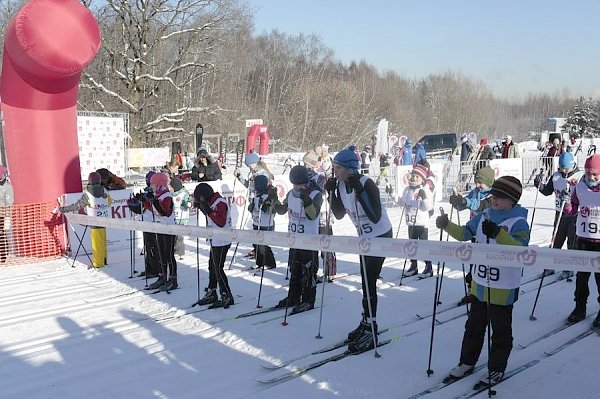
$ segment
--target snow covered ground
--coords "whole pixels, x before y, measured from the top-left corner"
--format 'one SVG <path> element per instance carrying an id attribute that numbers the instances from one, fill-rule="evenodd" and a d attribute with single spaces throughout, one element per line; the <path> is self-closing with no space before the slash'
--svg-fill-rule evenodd
<path id="1" fill-rule="evenodd" d="M 208 310 L 189 306 L 198 299 L 195 239 L 186 240 L 188 253 L 179 264 L 179 290 L 151 295 L 143 289 L 146 280 L 131 276 L 128 250 L 109 254 L 109 265 L 102 270 L 88 270 L 85 256 L 72 269 L 70 260 L 63 259 L 34 265 L 0 268 L 0 397 L 5 398 L 314 398 L 408 398 L 438 384 L 458 361 L 466 309 L 454 306 L 464 294 L 461 264 L 446 264 L 431 361 L 432 376 L 427 376 L 432 317 L 417 318 L 431 313 L 435 279 L 406 278 L 402 287 L 398 286 L 404 259 L 387 259 L 378 286 L 380 328 L 393 327 L 379 339 L 397 338 L 393 343 L 379 348 L 380 358 L 375 358 L 373 351 L 332 362 L 281 384 L 266 384 L 255 381 L 273 376 L 285 369 L 273 371 L 261 367 L 303 355 L 343 339 L 359 322 L 361 293 L 357 256 L 338 254 L 338 274 L 334 283 L 318 287 L 319 302 L 324 297 L 321 339 L 316 339 L 319 325 L 319 308 L 288 318 L 289 325 L 282 327 L 283 311 L 237 319 L 233 317 L 256 309 L 260 278 L 248 269 L 252 262 L 242 258 L 250 247 L 241 244 L 228 276 L 237 303 L 229 309 Z M 538 339 L 561 325 L 573 307 L 574 282 L 556 281 L 556 276 L 547 277 L 536 311 L 537 322 L 529 319 L 539 281 L 534 279 L 541 270 L 525 270 L 520 298 L 515 306 L 513 327 L 515 340 L 508 371 L 532 361 L 537 363 L 497 386 L 497 398 L 597 398 L 600 383 L 596 378 L 600 353 L 599 336 L 589 335 L 553 355 L 551 351 L 589 329 L 596 310 L 596 289 L 592 286 L 587 320 L 542 339 Z M 274 248 L 279 267 L 266 273 L 260 303 L 269 307 L 286 296 L 286 248 Z M 539 195 L 531 241 L 532 245 L 548 246 L 552 232 L 553 198 Z M 478 373 L 425 397 L 430 398 L 451 398 L 470 393 L 484 367 Z M 200 288 L 207 286 L 207 248 L 202 241 L 199 247 Z M 333 225 L 336 235 L 354 235 L 354 229 L 347 218 Z M 339 352 L 343 349 L 293 362 L 287 370 Z M 525 190 L 521 203 L 532 207 L 536 191 Z M 397 207 L 388 209 L 393 225 L 397 227 L 401 209 Z M 430 240 L 440 237 L 431 217 Z M 484 349 L 478 365 L 484 365 L 488 355 Z M 137 257 L 137 271 L 143 270 L 141 255 Z M 406 228 L 402 225 L 399 237 L 406 238 Z M 469 216 L 463 211 L 460 218 L 464 222 Z M 448 210 L 448 203 L 439 204 Z"/>

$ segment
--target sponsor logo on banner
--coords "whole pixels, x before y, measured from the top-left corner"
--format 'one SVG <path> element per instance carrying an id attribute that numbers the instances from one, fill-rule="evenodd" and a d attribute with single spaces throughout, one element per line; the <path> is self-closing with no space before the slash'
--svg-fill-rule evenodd
<path id="1" fill-rule="evenodd" d="M 458 259 L 464 262 L 466 262 L 470 260 L 472 255 L 473 248 L 469 245 L 462 245 L 456 249 L 455 254 Z"/>
<path id="2" fill-rule="evenodd" d="M 418 242 L 414 240 L 410 241 L 404 245 L 403 251 L 406 256 L 411 257 L 415 256 L 417 254 L 418 246 Z"/>
<path id="3" fill-rule="evenodd" d="M 517 259 L 522 265 L 526 266 L 530 266 L 536 263 L 537 253 L 535 250 L 528 248 L 530 249 L 527 249 L 517 253 Z"/>
<path id="4" fill-rule="evenodd" d="M 359 250 L 363 253 L 369 253 L 371 246 L 371 242 L 370 238 L 360 238 L 358 245 Z"/>
<path id="5" fill-rule="evenodd" d="M 599 268 L 600 266 L 600 256 L 598 257 L 592 258 L 591 261 L 592 266 Z"/>
<path id="6" fill-rule="evenodd" d="M 321 237 L 320 235 L 320 247 L 322 250 L 326 250 L 329 249 L 331 243 L 331 239 L 330 236 L 326 235 L 322 235 Z"/>
<path id="7" fill-rule="evenodd" d="M 437 245 L 435 246 L 437 247 L 431 247 L 429 250 L 429 255 L 435 256 L 438 257 L 446 257 L 451 258 L 455 256 L 455 250 L 453 246 Z"/>
<path id="8" fill-rule="evenodd" d="M 209 239 L 213 237 L 214 233 L 213 228 L 212 226 L 209 226 L 207 227 L 206 228 L 207 239 L 208 237 Z"/>
<path id="9" fill-rule="evenodd" d="M 230 231 L 230 238 L 235 241 L 236 239 L 237 241 L 238 235 L 238 230 L 233 229 L 231 230 Z"/>
<path id="10" fill-rule="evenodd" d="M 588 259 L 576 256 L 560 256 L 554 258 L 553 265 L 564 265 L 585 266 L 589 263 L 593 264 L 592 265 L 597 267 L 600 266 L 600 257 L 595 258 L 591 259 L 591 263 Z"/>
<path id="11" fill-rule="evenodd" d="M 290 247 L 294 245 L 296 240 L 295 234 L 294 233 L 288 232 L 286 235 L 286 242 Z"/>
<path id="12" fill-rule="evenodd" d="M 264 241 L 264 237 L 265 239 L 264 232 L 261 230 L 260 229 L 257 233 L 257 239 L 259 243 L 265 242 Z"/>

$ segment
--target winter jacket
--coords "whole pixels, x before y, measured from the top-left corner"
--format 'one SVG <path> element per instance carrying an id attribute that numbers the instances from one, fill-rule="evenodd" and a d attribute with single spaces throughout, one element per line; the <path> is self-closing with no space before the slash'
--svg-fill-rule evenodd
<path id="1" fill-rule="evenodd" d="M 214 181 L 222 179 L 222 173 L 217 163 L 211 161 L 207 159 L 207 165 L 205 165 L 201 162 L 197 161 L 192 169 L 191 174 L 191 179 L 194 181 Z"/>
<path id="2" fill-rule="evenodd" d="M 461 211 L 465 209 L 469 209 L 473 216 L 490 207 L 491 207 L 491 196 L 490 192 L 491 188 L 489 188 L 482 190 L 476 187 L 468 193 L 464 200 L 465 200 L 464 204 L 459 206 L 457 210 Z"/>
<path id="3" fill-rule="evenodd" d="M 506 223 L 510 225 L 510 231 L 506 227 L 501 229 L 495 239 L 489 239 L 490 243 L 494 243 L 502 245 L 528 246 L 530 238 L 530 230 L 527 221 L 527 210 L 518 204 L 506 211 L 500 211 L 489 208 L 474 217 L 464 226 L 460 226 L 451 222 L 449 222 L 445 230 L 454 238 L 460 241 L 470 241 L 473 237 L 477 237 L 477 242 L 482 242 L 481 225 L 485 217 L 499 225 Z M 519 286 L 519 281 L 514 281 L 512 288 L 489 288 L 490 303 L 497 305 L 511 305 L 518 300 Z M 478 298 L 481 302 L 488 302 L 488 286 L 484 279 L 477 282 L 475 277 L 470 288 L 470 293 Z M 500 276 L 503 272 L 515 275 L 515 268 L 511 267 L 501 267 L 497 267 Z M 474 265 L 473 275 L 477 274 L 481 267 L 485 269 L 485 265 Z M 493 286 L 492 282 L 489 286 Z"/>
<path id="4" fill-rule="evenodd" d="M 404 165 L 412 165 L 413 163 L 412 148 L 410 144 L 406 144 L 402 147 L 402 151 L 401 164 Z"/>
<path id="5" fill-rule="evenodd" d="M 417 164 L 421 164 L 423 160 L 427 159 L 426 158 L 426 152 L 422 144 L 418 142 L 415 146 L 415 154 L 414 163 Z"/>
<path id="6" fill-rule="evenodd" d="M 519 156 L 519 151 L 518 147 L 515 143 L 511 141 L 508 145 L 506 144 L 503 146 L 502 151 L 502 158 L 518 158 Z"/>
<path id="7" fill-rule="evenodd" d="M 479 149 L 479 153 L 477 157 L 478 161 L 476 165 L 476 170 L 489 165 L 489 160 L 491 160 L 495 159 L 495 156 L 490 145 L 488 144 Z"/>
<path id="8" fill-rule="evenodd" d="M 467 140 L 468 141 L 464 141 L 461 145 L 461 152 L 460 161 L 465 163 L 468 159 L 473 150 L 473 147 L 471 143 Z"/>

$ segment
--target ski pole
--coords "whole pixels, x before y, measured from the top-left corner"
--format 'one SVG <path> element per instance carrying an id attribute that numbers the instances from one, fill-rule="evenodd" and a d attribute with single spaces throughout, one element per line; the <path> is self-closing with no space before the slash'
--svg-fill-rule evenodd
<path id="1" fill-rule="evenodd" d="M 288 310 L 290 303 L 291 280 L 292 279 L 289 279 L 288 288 L 288 292 L 286 300 L 286 304 L 284 318 L 283 322 L 281 323 L 284 327 L 288 325 L 287 320 Z M 295 263 L 295 252 L 296 251 L 292 252 L 291 260 L 288 264 L 288 271 L 291 266 L 289 265 Z"/>
<path id="2" fill-rule="evenodd" d="M 433 343 L 435 327 L 437 307 L 438 297 L 438 288 L 440 269 L 440 263 L 438 260 L 437 267 L 437 272 L 435 288 L 434 293 L 433 307 L 431 332 L 430 339 L 429 356 L 427 374 L 428 377 L 435 372 L 431 368 L 432 357 Z M 443 229 L 440 229 L 440 234 L 439 239 L 440 243 L 443 239 Z M 444 209 L 440 207 L 440 211 L 441 215 L 445 215 Z"/>
<path id="3" fill-rule="evenodd" d="M 534 228 L 533 227 L 534 220 L 536 209 L 537 201 L 540 190 L 539 186 L 536 191 L 536 192 L 533 209 L 531 222 L 530 225 L 530 229 Z M 543 175 L 544 169 L 542 168 L 540 170 L 540 174 L 537 176 L 540 178 L 540 182 Z"/>
<path id="4" fill-rule="evenodd" d="M 411 227 L 414 227 L 414 222 L 415 224 L 418 215 L 420 203 L 420 202 L 417 198 L 417 204 L 413 221 L 413 226 Z M 404 276 L 405 269 L 407 261 L 407 259 L 406 257 L 403 266 L 402 274 L 400 279 L 399 286 L 402 286 L 402 283 Z M 408 225 L 408 221 L 410 221 L 410 217 L 411 216 L 407 215 L 408 216 L 407 225 Z M 410 233 L 410 227 L 412 226 L 408 226 L 408 227 Z"/>
<path id="5" fill-rule="evenodd" d="M 264 262 L 265 260 L 265 256 L 262 256 L 261 259 L 263 264 L 261 266 L 261 277 L 259 286 L 259 290 L 257 304 L 256 308 L 261 308 L 260 301 L 263 282 L 264 272 L 265 266 Z M 261 230 L 261 224 L 262 210 L 260 205 L 260 199 L 259 202 L 258 230 Z M 261 246 L 257 245 L 256 250 L 256 263 L 258 263 L 259 258 L 261 250 Z M 269 227 L 271 224 L 271 220 L 269 220 Z M 269 219 L 271 219 L 272 213 L 270 217 Z M 264 252 L 264 247 L 263 250 Z"/>
<path id="6" fill-rule="evenodd" d="M 401 225 L 404 215 L 406 208 L 406 202 L 402 210 L 398 224 L 398 225 L 395 236 L 396 240 L 398 237 Z"/>
<path id="7" fill-rule="evenodd" d="M 200 300 L 200 273 L 199 268 L 200 270 L 199 251 L 199 238 L 197 235 L 196 240 L 196 253 L 197 275 L 197 302 L 196 302 L 191 306 L 194 307 L 199 304 Z M 199 226 L 199 215 L 200 211 L 201 210 L 197 209 L 197 226 Z"/>
<path id="8" fill-rule="evenodd" d="M 327 262 L 327 254 L 323 258 L 323 275 L 322 290 L 319 319 L 318 332 L 315 338 L 322 339 L 321 332 L 323 309 L 325 289 L 325 286 L 328 282 L 329 274 Z M 326 230 L 325 234 L 328 234 L 330 226 L 330 217 L 329 208 L 326 204 Z"/>
<path id="9" fill-rule="evenodd" d="M 552 237 L 549 248 L 553 248 L 556 236 L 561 219 L 563 214 L 564 208 L 566 201 L 563 200 L 561 203 L 561 207 L 560 211 L 558 215 L 557 221 L 553 231 Z M 544 279 L 546 274 L 543 271 L 540 281 L 531 314 L 528 318 L 532 321 L 538 320 L 534 315 Z"/>
<path id="10" fill-rule="evenodd" d="M 366 293 L 367 301 L 367 307 L 368 311 L 372 337 L 373 337 L 374 351 L 374 358 L 380 358 L 381 356 L 377 350 L 377 336 L 375 331 L 372 305 L 371 300 L 371 295 L 369 286 L 368 282 L 368 278 L 366 264 L 364 256 L 361 253 L 359 256 L 359 260 L 361 267 L 362 273 L 364 277 L 364 284 Z M 362 235 L 362 229 L 360 223 L 360 219 L 358 211 L 358 195 L 355 196 L 355 203 L 356 221 L 358 228 L 358 234 L 360 238 Z"/>
<path id="11" fill-rule="evenodd" d="M 441 271 L 441 275 L 439 275 L 439 286 L 437 298 L 437 304 L 440 305 L 443 303 L 440 300 L 441 293 L 443 281 L 443 277 L 445 268 L 445 262 L 443 262 L 442 265 Z M 454 207 L 452 207 L 450 211 L 450 214 L 449 219 L 452 220 L 453 213 L 454 209 Z M 449 239 L 449 233 L 447 233 L 446 237 L 446 241 L 450 240 Z M 459 223 L 458 223 L 460 226 L 460 218 L 458 218 Z M 459 213 L 457 209 L 457 217 Z M 438 269 L 438 274 L 440 273 Z"/>
<path id="12" fill-rule="evenodd" d="M 468 295 L 466 277 L 465 269 L 465 265 L 466 264 L 462 263 L 463 280 L 463 284 L 465 296 L 466 299 Z M 467 315 L 469 314 L 469 306 L 468 301 L 465 301 L 465 304 Z M 460 213 L 457 209 L 457 222 L 459 226 L 460 224 Z"/>

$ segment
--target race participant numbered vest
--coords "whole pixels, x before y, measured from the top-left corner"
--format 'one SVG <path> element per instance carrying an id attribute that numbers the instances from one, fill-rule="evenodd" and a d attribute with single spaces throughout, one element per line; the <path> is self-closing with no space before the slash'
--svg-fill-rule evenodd
<path id="1" fill-rule="evenodd" d="M 347 193 L 345 182 L 341 181 L 339 183 L 339 195 L 348 215 L 357 229 L 359 236 L 372 237 L 377 237 L 386 233 L 392 228 L 386 209 L 382 206 L 381 213 L 381 218 L 377 223 L 373 223 L 366 214 L 360 202 L 357 201 L 354 191 Z M 370 178 L 366 176 L 361 176 L 360 182 L 364 186 L 365 182 Z M 358 215 L 355 213 L 358 209 Z"/>
<path id="2" fill-rule="evenodd" d="M 227 202 L 223 197 L 219 197 L 218 199 L 214 201 L 211 205 L 211 209 L 216 210 L 219 203 L 224 203 L 227 208 L 227 212 L 225 225 L 222 227 L 217 225 L 210 217 L 206 216 L 206 223 L 207 227 L 219 229 L 223 228 L 226 229 L 231 229 L 232 227 L 230 208 L 227 203 Z M 231 240 L 207 239 L 211 246 L 216 247 L 225 246 L 231 244 Z"/>
<path id="3" fill-rule="evenodd" d="M 421 200 L 417 198 L 419 190 L 422 189 L 425 191 L 428 198 L 432 198 L 433 195 L 426 185 L 415 189 L 408 187 L 406 190 L 404 199 L 405 207 L 405 221 L 408 226 L 429 226 L 429 221 L 430 217 L 429 210 L 424 210 L 418 206 L 426 200 Z"/>
<path id="4" fill-rule="evenodd" d="M 173 196 L 174 205 L 173 208 L 173 212 L 175 219 L 175 224 L 187 225 L 189 218 L 189 206 L 184 209 L 182 208 L 182 204 L 186 195 L 189 194 L 183 189 L 181 192 Z"/>
<path id="5" fill-rule="evenodd" d="M 107 191 L 104 188 L 104 195 L 99 198 L 95 197 L 88 193 L 87 195 L 89 200 L 90 204 L 86 209 L 86 213 L 88 216 L 105 217 L 109 217 L 109 212 L 110 210 Z"/>
<path id="6" fill-rule="evenodd" d="M 274 215 L 268 212 L 263 212 L 261 208 L 269 196 L 266 194 L 262 194 L 261 196 L 256 196 L 252 199 L 253 203 L 252 218 L 252 222 L 254 226 L 266 227 L 270 227 L 273 225 Z"/>
<path id="7" fill-rule="evenodd" d="M 175 215 L 173 211 L 170 216 L 164 216 L 162 215 L 158 212 L 153 204 L 152 206 L 153 210 L 153 222 L 155 223 L 170 224 L 175 224 Z M 172 193 L 168 191 L 167 191 L 161 195 L 157 200 L 161 201 L 167 197 L 172 197 Z M 145 218 L 144 221 L 146 221 Z"/>
<path id="8" fill-rule="evenodd" d="M 499 267 L 483 265 L 475 265 L 472 273 L 473 279 L 477 284 L 484 287 L 488 287 L 488 273 L 489 275 L 489 288 L 514 289 L 519 287 L 522 273 L 522 268 L 516 267 Z M 516 222 L 520 220 L 526 220 L 521 217 L 514 217 L 506 220 L 498 224 L 501 228 L 505 227 L 509 232 Z M 488 239 L 482 230 L 482 223 L 485 217 L 481 217 L 480 223 L 477 228 L 476 237 L 478 243 L 486 243 Z M 490 244 L 496 244 L 495 240 L 490 238 L 489 241 Z"/>
<path id="9" fill-rule="evenodd" d="M 313 220 L 308 219 L 305 212 L 302 198 L 295 197 L 291 189 L 288 194 L 288 232 L 303 234 L 319 234 L 319 215 Z M 313 190 L 309 195 L 312 200 L 319 194 L 319 190 Z"/>
<path id="10" fill-rule="evenodd" d="M 570 192 L 573 186 L 583 177 L 584 173 L 583 171 L 578 171 L 572 175 L 565 178 L 560 172 L 555 172 L 552 176 L 552 182 L 554 190 L 555 198 L 555 210 L 559 212 L 561 211 L 561 199 L 560 201 L 561 193 L 564 191 Z"/>
<path id="11" fill-rule="evenodd" d="M 576 228 L 576 235 L 583 238 L 595 240 L 600 240 L 600 208 L 599 193 L 593 191 L 581 180 L 576 186 L 576 193 L 579 200 L 579 211 L 577 215 Z"/>

